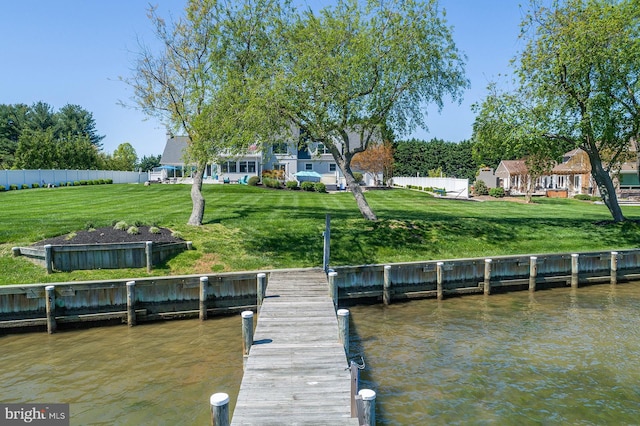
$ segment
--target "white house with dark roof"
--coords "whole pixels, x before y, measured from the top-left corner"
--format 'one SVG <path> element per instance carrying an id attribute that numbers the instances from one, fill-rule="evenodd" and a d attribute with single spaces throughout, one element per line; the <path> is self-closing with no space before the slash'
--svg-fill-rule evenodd
<path id="1" fill-rule="evenodd" d="M 332 155 L 323 143 L 309 141 L 299 150 L 300 131 L 293 128 L 291 138 L 260 146 L 256 145 L 251 148 L 242 156 L 222 156 L 221 162 L 208 164 L 205 173 L 204 183 L 216 183 L 237 182 L 255 176 L 262 176 L 264 171 L 274 171 L 283 180 L 306 180 L 295 175 L 301 171 L 303 175 L 311 176 L 319 175 L 316 180 L 321 180 L 328 188 L 344 186 L 344 178 Z M 172 181 L 190 183 L 192 166 L 185 163 L 185 152 L 187 148 L 188 138 L 184 136 L 176 136 L 168 134 L 161 160 L 161 167 L 150 173 L 150 181 L 171 179 L 172 171 L 177 171 L 178 177 Z M 355 131 L 348 135 L 352 140 L 357 141 L 359 136 Z"/>

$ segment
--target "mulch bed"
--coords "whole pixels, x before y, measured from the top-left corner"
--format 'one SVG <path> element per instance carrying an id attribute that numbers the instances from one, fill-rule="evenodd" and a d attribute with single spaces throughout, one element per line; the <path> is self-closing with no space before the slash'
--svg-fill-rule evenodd
<path id="1" fill-rule="evenodd" d="M 118 230 L 111 227 L 98 228 L 94 230 L 89 230 L 77 231 L 73 234 L 62 235 L 37 242 L 32 246 L 57 245 L 94 244 L 122 243 L 151 241 L 154 243 L 172 243 L 183 242 L 183 240 L 172 236 L 172 231 L 166 228 L 159 228 L 160 232 L 156 234 L 150 233 L 148 226 L 138 226 L 139 234 L 130 234 L 125 230 Z"/>

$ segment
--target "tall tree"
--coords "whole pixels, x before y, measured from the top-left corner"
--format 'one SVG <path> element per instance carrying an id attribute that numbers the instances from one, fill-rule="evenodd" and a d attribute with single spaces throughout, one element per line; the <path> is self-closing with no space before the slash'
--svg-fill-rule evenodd
<path id="1" fill-rule="evenodd" d="M 357 0 L 337 0 L 335 6 L 325 8 L 317 15 L 308 9 L 281 33 L 282 53 L 273 65 L 273 103 L 283 116 L 302 130 L 310 140 L 323 143 L 330 151 L 343 174 L 362 214 L 366 219 L 375 220 L 376 216 L 368 204 L 350 169 L 353 156 L 366 150 L 369 144 L 382 141 L 381 131 L 387 125 L 391 131 L 402 133 L 419 125 L 425 127 L 424 104 L 433 103 L 440 107 L 446 94 L 458 99 L 467 84 L 463 70 L 463 60 L 454 43 L 450 31 L 435 0 L 382 2 L 371 0 L 364 6 Z"/>
<path id="2" fill-rule="evenodd" d="M 96 124 L 92 113 L 77 105 L 67 104 L 60 109 L 54 116 L 54 126 L 56 134 L 62 137 L 68 135 L 87 136 L 92 144 L 98 148 L 102 147 L 101 141 L 106 137 L 98 134 L 96 128 Z"/>
<path id="3" fill-rule="evenodd" d="M 638 139 L 640 127 L 640 10 L 637 0 L 555 0 L 549 8 L 532 3 L 532 10 L 523 23 L 523 37 L 526 44 L 516 63 L 519 85 L 515 94 L 519 103 L 527 104 L 539 112 L 536 121 L 524 119 L 536 143 L 557 144 L 583 149 L 589 156 L 593 178 L 614 221 L 623 221 L 624 217 L 620 208 L 610 174 L 628 154 L 632 141 Z"/>
<path id="4" fill-rule="evenodd" d="M 118 145 L 111 158 L 111 165 L 110 169 L 115 170 L 131 171 L 135 169 L 138 160 L 136 152 L 132 145 L 129 143 L 123 143 Z"/>
<path id="5" fill-rule="evenodd" d="M 395 165 L 394 170 L 395 176 L 427 176 L 430 170 L 440 170 L 447 176 L 463 179 L 472 179 L 479 168 L 472 156 L 472 148 L 473 144 L 470 140 L 458 143 L 435 139 L 427 141 L 413 139 L 406 141 L 398 141 L 395 146 L 394 159 Z"/>
<path id="6" fill-rule="evenodd" d="M 151 170 L 156 167 L 158 167 L 162 164 L 160 163 L 162 155 L 155 155 L 146 156 L 146 155 L 141 158 L 136 166 L 139 169 L 144 172 L 147 172 Z"/>
<path id="7" fill-rule="evenodd" d="M 157 53 L 142 45 L 132 78 L 122 79 L 134 88 L 134 100 L 144 112 L 160 118 L 172 129 L 188 136 L 188 151 L 184 159 L 195 164 L 191 194 L 193 209 L 187 224 L 201 226 L 206 204 L 201 189 L 206 164 L 223 154 L 236 155 L 256 141 L 257 136 L 267 127 L 259 124 L 266 108 L 255 107 L 256 103 L 261 103 L 261 97 L 246 95 L 255 89 L 250 78 L 256 56 L 262 55 L 261 48 L 269 38 L 264 36 L 269 29 L 263 23 L 282 10 L 275 0 L 247 0 L 240 2 L 225 2 L 214 0 L 189 0 L 185 10 L 185 16 L 169 24 L 151 8 L 149 16 L 163 50 Z M 249 122 L 256 127 L 247 127 Z"/>
<path id="8" fill-rule="evenodd" d="M 29 106 L 22 104 L 9 105 L 0 104 L 0 169 L 10 169 L 13 165 L 15 152 L 17 148 L 20 134 L 27 121 L 26 117 Z"/>

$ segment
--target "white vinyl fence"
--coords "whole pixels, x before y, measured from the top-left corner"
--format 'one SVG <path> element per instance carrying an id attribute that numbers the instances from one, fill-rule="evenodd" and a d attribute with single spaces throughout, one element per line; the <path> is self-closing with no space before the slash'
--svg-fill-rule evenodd
<path id="1" fill-rule="evenodd" d="M 114 183 L 144 183 L 148 177 L 146 172 L 111 171 L 107 170 L 54 170 L 0 170 L 0 184 L 8 190 L 11 185 L 17 185 L 19 189 L 23 183 L 30 186 L 35 183 L 42 185 L 52 184 L 57 186 L 61 183 L 71 182 L 85 180 L 112 179 Z"/>
<path id="2" fill-rule="evenodd" d="M 465 198 L 469 197 L 468 191 L 469 183 L 468 179 L 442 178 L 418 177 L 393 177 L 393 184 L 396 186 L 406 187 L 410 185 L 426 188 L 427 187 L 445 189 L 447 197 Z"/>

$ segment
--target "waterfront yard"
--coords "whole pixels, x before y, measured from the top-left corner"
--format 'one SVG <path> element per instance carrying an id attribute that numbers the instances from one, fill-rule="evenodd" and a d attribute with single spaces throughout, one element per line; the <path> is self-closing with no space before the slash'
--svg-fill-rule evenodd
<path id="1" fill-rule="evenodd" d="M 206 200 L 205 224 L 200 228 L 185 225 L 191 212 L 190 185 L 102 185 L 63 188 L 11 191 L 0 194 L 0 284 L 35 283 L 122 278 L 277 268 L 321 266 L 322 261 L 323 233 L 326 213 L 331 214 L 331 265 L 349 265 L 516 254 L 554 253 L 632 248 L 640 246 L 640 207 L 623 206 L 624 214 L 631 220 L 622 224 L 612 224 L 606 206 L 577 200 L 536 199 L 534 205 L 506 201 L 472 202 L 434 198 L 419 192 L 399 189 L 367 192 L 367 199 L 380 219 L 376 223 L 363 220 L 350 193 L 321 194 L 298 191 L 281 191 L 238 185 L 205 185 L 203 190 Z M 185 240 L 192 241 L 195 250 L 183 253 L 157 268 L 150 275 L 144 269 L 84 271 L 46 275 L 45 270 L 21 258 L 12 258 L 12 247 L 29 245 L 44 239 L 85 229 L 109 226 L 119 221 L 166 227 L 181 233 Z"/>

